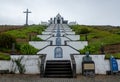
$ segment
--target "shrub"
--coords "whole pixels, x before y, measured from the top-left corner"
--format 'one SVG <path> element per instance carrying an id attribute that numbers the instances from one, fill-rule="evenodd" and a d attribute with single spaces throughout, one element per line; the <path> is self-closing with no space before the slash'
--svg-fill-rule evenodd
<path id="1" fill-rule="evenodd" d="M 80 34 L 86 34 L 90 32 L 87 28 L 81 28 L 80 31 L 79 35 Z"/>
<path id="2" fill-rule="evenodd" d="M 120 53 L 116 53 L 114 54 L 107 54 L 105 55 L 105 59 L 109 59 L 111 56 L 111 55 L 115 57 L 113 58 L 120 59 Z"/>
<path id="3" fill-rule="evenodd" d="M 10 60 L 11 59 L 10 55 L 6 55 L 2 53 L 0 53 L 0 60 Z"/>
<path id="4" fill-rule="evenodd" d="M 39 49 L 37 49 L 32 46 L 28 44 L 23 44 L 22 46 L 21 44 L 20 50 L 21 54 L 36 54 L 38 50 Z"/>
<path id="5" fill-rule="evenodd" d="M 33 36 L 31 39 L 31 41 L 42 41 L 42 39 L 36 36 Z"/>
<path id="6" fill-rule="evenodd" d="M 12 48 L 12 43 L 16 43 L 16 41 L 14 37 L 9 34 L 2 33 L 1 35 L 0 33 L 0 46 L 1 48 L 5 48 L 9 49 Z"/>
<path id="7" fill-rule="evenodd" d="M 91 54 L 92 54 L 96 52 L 95 50 L 96 50 L 94 46 L 85 46 L 85 48 L 81 50 L 80 51 L 81 54 L 85 54 L 88 50 L 90 53 Z"/>

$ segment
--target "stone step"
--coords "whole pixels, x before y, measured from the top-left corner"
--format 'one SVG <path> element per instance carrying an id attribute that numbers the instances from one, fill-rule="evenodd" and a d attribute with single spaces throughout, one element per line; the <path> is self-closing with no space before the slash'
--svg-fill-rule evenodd
<path id="1" fill-rule="evenodd" d="M 47 62 L 70 62 L 70 60 L 47 60 Z"/>
<path id="2" fill-rule="evenodd" d="M 60 77 L 62 78 L 65 77 L 63 78 L 67 77 L 65 78 L 70 77 L 74 76 L 72 74 L 71 64 L 70 60 L 48 60 L 46 63 L 45 73 L 45 77 L 49 77 L 49 78 L 53 77 L 60 78 Z"/>
<path id="3" fill-rule="evenodd" d="M 51 71 L 55 70 L 53 71 L 59 71 L 57 70 L 62 71 L 68 71 L 72 69 L 69 68 L 47 68 L 46 71 L 49 71 L 47 70 Z"/>
<path id="4" fill-rule="evenodd" d="M 57 68 L 71 68 L 71 66 L 70 65 L 66 65 L 60 64 L 62 65 L 58 64 L 60 65 L 55 64 L 53 65 L 46 65 L 46 68 L 54 68 L 52 67 Z"/>
<path id="5" fill-rule="evenodd" d="M 50 65 L 55 65 L 53 64 L 62 65 L 68 65 L 72 63 L 69 62 L 48 62 L 45 64 Z"/>
<path id="6" fill-rule="evenodd" d="M 54 74 L 50 75 L 47 75 L 44 77 L 49 78 L 72 78 L 73 76 L 69 74 L 63 74 L 65 75 L 60 74 L 62 75 L 58 74 L 60 75 Z"/>
<path id="7" fill-rule="evenodd" d="M 70 69 L 69 71 L 46 71 L 45 75 L 46 74 L 59 74 L 57 75 L 62 74 L 71 74 L 72 73 Z"/>

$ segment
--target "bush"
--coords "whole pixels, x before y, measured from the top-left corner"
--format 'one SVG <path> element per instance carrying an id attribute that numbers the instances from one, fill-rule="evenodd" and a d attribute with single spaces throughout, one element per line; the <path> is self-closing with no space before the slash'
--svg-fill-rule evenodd
<path id="1" fill-rule="evenodd" d="M 86 34 L 90 32 L 87 28 L 81 28 L 79 32 L 79 34 Z"/>
<path id="2" fill-rule="evenodd" d="M 22 46 L 21 44 L 20 50 L 21 54 L 36 54 L 38 50 L 39 49 L 37 49 L 32 46 L 28 44 L 23 44 Z"/>
<path id="3" fill-rule="evenodd" d="M 92 54 L 96 52 L 95 50 L 96 50 L 94 46 L 85 46 L 85 48 L 81 50 L 80 49 L 80 54 L 85 54 L 88 50 L 90 54 Z"/>
<path id="4" fill-rule="evenodd" d="M 16 43 L 16 41 L 14 37 L 9 34 L 2 33 L 1 35 L 0 33 L 0 47 L 3 48 L 11 49 L 12 47 L 12 43 Z"/>
<path id="5" fill-rule="evenodd" d="M 6 55 L 2 53 L 0 53 L 0 60 L 10 60 L 11 59 L 10 55 Z"/>
<path id="6" fill-rule="evenodd" d="M 120 59 L 120 53 L 116 53 L 116 54 L 107 54 L 105 55 L 105 59 L 109 59 L 111 56 L 112 55 L 114 58 L 119 59 Z"/>
<path id="7" fill-rule="evenodd" d="M 36 36 L 33 36 L 31 39 L 31 41 L 42 41 L 42 39 Z"/>

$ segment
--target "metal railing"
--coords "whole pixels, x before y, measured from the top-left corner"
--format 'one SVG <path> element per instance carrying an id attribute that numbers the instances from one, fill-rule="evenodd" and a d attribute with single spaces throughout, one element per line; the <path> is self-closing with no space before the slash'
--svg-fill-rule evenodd
<path id="1" fill-rule="evenodd" d="M 73 54 L 70 55 L 71 59 L 71 62 L 73 75 L 73 78 L 76 78 L 76 64 L 75 59 Z"/>
<path id="2" fill-rule="evenodd" d="M 41 60 L 40 71 L 40 76 L 43 77 L 44 77 L 45 70 L 45 66 L 46 54 L 44 54 L 41 56 Z"/>

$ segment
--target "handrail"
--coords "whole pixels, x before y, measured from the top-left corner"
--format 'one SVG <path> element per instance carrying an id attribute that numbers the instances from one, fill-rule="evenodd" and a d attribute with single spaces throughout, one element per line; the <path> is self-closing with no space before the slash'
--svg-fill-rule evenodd
<path id="1" fill-rule="evenodd" d="M 73 54 L 70 55 L 71 59 L 71 61 L 72 65 L 71 63 L 72 66 L 73 78 L 76 78 L 76 64 L 75 59 Z"/>
<path id="2" fill-rule="evenodd" d="M 41 60 L 40 71 L 40 76 L 43 77 L 44 77 L 45 69 L 45 64 L 46 54 L 44 54 L 41 56 Z"/>

